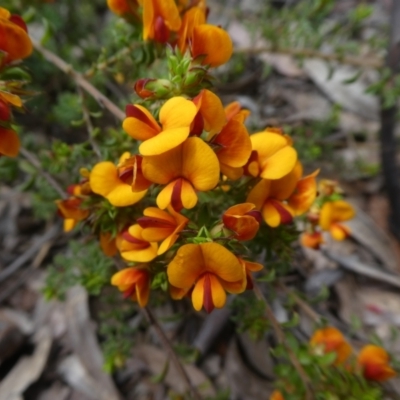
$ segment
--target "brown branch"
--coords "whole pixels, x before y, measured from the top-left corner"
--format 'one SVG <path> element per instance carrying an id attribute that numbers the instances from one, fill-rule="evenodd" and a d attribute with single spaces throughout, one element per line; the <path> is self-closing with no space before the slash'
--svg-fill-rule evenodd
<path id="1" fill-rule="evenodd" d="M 62 199 L 66 199 L 68 197 L 67 193 L 63 190 L 59 183 L 55 181 L 53 177 L 45 171 L 44 171 L 40 162 L 36 156 L 25 148 L 21 147 L 20 150 L 20 154 L 22 154 L 22 156 L 28 160 L 28 162 L 34 166 L 42 177 L 46 179 L 49 184 L 53 187 L 55 191 L 59 194 Z"/>
<path id="2" fill-rule="evenodd" d="M 249 54 L 253 55 L 265 53 L 269 53 L 284 54 L 308 58 L 317 58 L 329 61 L 334 61 L 362 68 L 371 68 L 378 69 L 383 67 L 384 63 L 381 59 L 374 57 L 343 56 L 338 54 L 331 54 L 323 53 L 319 51 L 311 49 L 289 48 L 280 47 L 276 48 L 265 46 L 267 47 L 255 47 L 236 49 L 234 53 L 241 54 Z"/>
<path id="3" fill-rule="evenodd" d="M 150 323 L 155 329 L 158 335 L 160 340 L 165 348 L 169 354 L 173 363 L 174 363 L 175 367 L 185 382 L 187 387 L 195 400 L 202 400 L 201 396 L 194 385 L 191 382 L 189 377 L 176 354 L 169 340 L 162 329 L 154 315 L 151 311 L 149 307 L 146 307 L 141 309 L 144 314 Z"/>
<path id="4" fill-rule="evenodd" d="M 258 285 L 254 282 L 253 290 L 255 294 L 258 299 L 264 302 L 265 306 L 265 312 L 268 319 L 270 321 L 276 337 L 279 343 L 284 346 L 288 354 L 290 360 L 293 366 L 298 373 L 303 383 L 304 387 L 306 391 L 306 399 L 309 400 L 315 399 L 314 398 L 311 388 L 311 383 L 310 379 L 302 366 L 294 353 L 286 341 L 285 335 L 271 308 L 268 303 L 261 291 Z"/>
<path id="5" fill-rule="evenodd" d="M 72 77 L 80 87 L 93 97 L 100 105 L 105 108 L 117 118 L 122 121 L 125 117 L 125 113 L 115 104 L 111 101 L 90 83 L 86 80 L 82 74 L 74 70 L 71 65 L 67 64 L 64 60 L 52 52 L 48 50 L 35 40 L 31 38 L 34 47 L 38 52 L 42 54 L 45 59 L 57 67 L 66 74 Z"/>

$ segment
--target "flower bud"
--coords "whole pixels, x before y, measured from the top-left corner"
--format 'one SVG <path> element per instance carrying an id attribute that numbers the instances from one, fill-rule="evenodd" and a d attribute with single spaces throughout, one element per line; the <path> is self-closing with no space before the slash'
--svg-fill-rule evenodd
<path id="1" fill-rule="evenodd" d="M 144 99 L 152 98 L 155 99 L 167 98 L 171 92 L 173 88 L 172 84 L 169 80 L 163 79 L 156 79 L 144 78 L 138 80 L 135 84 L 134 89 L 138 95 L 140 97 Z"/>

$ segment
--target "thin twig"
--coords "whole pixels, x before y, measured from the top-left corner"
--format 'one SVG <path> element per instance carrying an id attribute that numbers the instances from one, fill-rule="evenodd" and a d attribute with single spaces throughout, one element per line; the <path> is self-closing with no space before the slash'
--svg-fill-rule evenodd
<path id="1" fill-rule="evenodd" d="M 42 54 L 45 59 L 57 67 L 66 74 L 72 77 L 80 87 L 93 97 L 100 105 L 108 110 L 117 118 L 122 121 L 125 117 L 125 113 L 115 104 L 104 95 L 97 89 L 88 81 L 84 77 L 82 74 L 74 70 L 71 65 L 67 64 L 65 61 L 55 54 L 42 46 L 42 45 L 32 38 L 31 39 L 34 47 L 38 52 Z"/>
<path id="2" fill-rule="evenodd" d="M 195 400 L 203 400 L 196 388 L 191 382 L 189 377 L 176 354 L 169 340 L 162 329 L 157 320 L 149 308 L 150 307 L 146 307 L 141 309 L 150 323 L 155 329 L 164 347 L 168 352 L 170 356 L 172 361 L 175 365 L 175 367 L 185 382 L 187 387 L 190 391 L 192 395 Z"/>
<path id="3" fill-rule="evenodd" d="M 344 56 L 337 54 L 331 54 L 323 53 L 319 51 L 311 49 L 289 48 L 280 47 L 276 48 L 267 46 L 259 47 L 240 48 L 235 50 L 235 53 L 240 54 L 250 54 L 255 55 L 257 54 L 268 53 L 285 54 L 307 58 L 317 58 L 329 61 L 336 61 L 345 64 L 363 68 L 371 68 L 378 69 L 383 67 L 383 60 L 376 58 L 370 57 Z"/>
<path id="4" fill-rule="evenodd" d="M 31 247 L 30 247 L 21 255 L 8 266 L 0 272 L 0 282 L 5 280 L 19 269 L 27 262 L 33 258 L 40 250 L 44 244 L 60 234 L 61 230 L 61 224 L 57 222 L 40 237 L 35 240 Z"/>
<path id="5" fill-rule="evenodd" d="M 122 49 L 115 54 L 104 61 L 91 67 L 85 72 L 83 74 L 84 77 L 89 79 L 98 71 L 99 71 L 103 70 L 116 62 L 123 56 L 127 55 L 133 50 L 139 46 L 141 44 L 138 42 L 136 42 L 131 45 Z"/>
<path id="6" fill-rule="evenodd" d="M 77 86 L 77 90 L 79 94 L 81 101 L 83 117 L 85 121 L 87 127 L 88 133 L 88 140 L 90 144 L 98 159 L 101 161 L 102 157 L 99 145 L 97 143 L 94 139 L 94 128 L 91 119 L 89 111 L 85 103 L 85 95 L 82 89 L 78 84 Z"/>
<path id="7" fill-rule="evenodd" d="M 36 168 L 40 175 L 47 180 L 47 181 L 61 197 L 62 199 L 66 199 L 68 197 L 67 193 L 63 190 L 59 183 L 55 181 L 53 177 L 45 171 L 43 169 L 40 162 L 36 156 L 25 148 L 21 147 L 20 150 L 20 154 L 27 159 L 29 163 L 30 163 Z"/>
<path id="8" fill-rule="evenodd" d="M 310 388 L 311 387 L 311 383 L 310 379 L 302 366 L 294 353 L 286 341 L 285 335 L 271 308 L 268 303 L 257 284 L 254 282 L 253 290 L 255 294 L 258 299 L 264 302 L 265 306 L 265 312 L 268 319 L 271 323 L 277 339 L 280 344 L 284 346 L 288 354 L 290 360 L 293 366 L 297 371 L 304 385 L 306 392 L 306 400 L 312 400 L 314 397 Z"/>

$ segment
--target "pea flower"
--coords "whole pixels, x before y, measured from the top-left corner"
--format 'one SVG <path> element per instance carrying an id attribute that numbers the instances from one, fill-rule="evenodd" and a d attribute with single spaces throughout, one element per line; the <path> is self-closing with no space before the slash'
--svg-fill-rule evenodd
<path id="1" fill-rule="evenodd" d="M 227 120 L 235 119 L 241 122 L 244 122 L 250 114 L 250 111 L 246 109 L 242 109 L 241 104 L 237 101 L 236 101 L 229 103 L 225 108 L 225 112 Z"/>
<path id="2" fill-rule="evenodd" d="M 83 220 L 87 218 L 90 214 L 89 210 L 80 208 L 84 199 L 77 197 L 71 197 L 64 200 L 56 200 L 57 205 L 59 213 L 64 219 L 64 231 L 67 232 L 71 231 L 78 223 L 78 222 Z"/>
<path id="3" fill-rule="evenodd" d="M 258 263 L 245 260 L 239 257 L 238 258 L 239 262 L 241 263 L 245 270 L 246 278 L 246 290 L 252 290 L 254 286 L 253 281 L 252 272 L 256 272 L 261 270 L 262 268 L 263 270 L 263 265 Z"/>
<path id="4" fill-rule="evenodd" d="M 161 43 L 165 43 L 169 40 L 170 32 L 171 31 L 177 32 L 181 25 L 181 19 L 178 8 L 174 0 L 143 0 L 143 39 L 146 40 L 151 39 Z"/>
<path id="5" fill-rule="evenodd" d="M 116 238 L 113 238 L 110 232 L 101 232 L 99 236 L 100 246 L 104 254 L 109 257 L 112 257 L 117 254 L 118 250 L 116 244 Z"/>
<path id="6" fill-rule="evenodd" d="M 320 245 L 324 243 L 324 241 L 321 232 L 316 231 L 314 232 L 305 232 L 301 234 L 300 239 L 300 243 L 305 247 L 311 248 L 316 250 L 320 248 Z"/>
<path id="7" fill-rule="evenodd" d="M 310 340 L 311 345 L 317 352 L 321 351 L 326 354 L 332 352 L 336 353 L 336 357 L 335 364 L 338 365 L 343 363 L 347 360 L 350 355 L 352 351 L 351 347 L 346 340 L 341 332 L 337 329 L 333 327 L 325 327 L 316 331 Z"/>
<path id="8" fill-rule="evenodd" d="M 120 271 L 113 275 L 111 279 L 111 285 L 117 286 L 120 291 L 123 292 L 124 298 L 130 298 L 134 301 L 137 301 L 141 307 L 145 307 L 148 302 L 150 291 L 150 275 L 148 270 L 144 264 L 140 266 L 127 268 Z"/>
<path id="9" fill-rule="evenodd" d="M 131 165 L 126 166 L 124 162 L 130 157 L 129 153 L 124 153 L 121 157 L 119 167 L 110 162 L 106 161 L 98 163 L 94 166 L 90 174 L 90 186 L 93 192 L 106 198 L 113 206 L 122 207 L 132 205 L 140 201 L 145 195 L 147 191 L 143 190 L 136 192 L 132 192 L 132 185 L 134 173 Z"/>
<path id="10" fill-rule="evenodd" d="M 285 176 L 279 179 L 273 180 L 263 179 L 255 185 L 247 197 L 247 202 L 255 204 L 256 208 L 261 211 L 264 221 L 271 227 L 276 227 L 282 224 L 287 224 L 291 222 L 294 216 L 300 215 L 309 209 L 316 197 L 316 185 L 315 178 L 318 171 L 300 179 L 303 170 L 301 164 L 297 163 L 295 167 Z"/>
<path id="11" fill-rule="evenodd" d="M 252 152 L 245 168 L 245 173 L 250 176 L 273 180 L 279 179 L 290 173 L 296 165 L 297 157 L 297 153 L 291 145 L 291 141 L 285 136 L 273 130 L 268 130 L 250 135 L 250 139 L 252 144 Z"/>
<path id="12" fill-rule="evenodd" d="M 191 297 L 194 308 L 199 312 L 204 305 L 205 310 L 209 313 L 215 308 L 221 308 L 225 305 L 226 299 L 226 290 L 230 293 L 240 293 L 244 291 L 246 283 L 245 275 L 243 267 L 235 255 L 219 244 L 213 243 L 193 244 L 187 244 L 179 248 L 178 252 L 167 268 L 167 272 L 169 283 L 186 294 L 192 287 L 193 289 Z"/>
<path id="13" fill-rule="evenodd" d="M 238 240 L 242 240 L 244 241 L 253 239 L 257 233 L 259 228 L 259 224 L 261 221 L 261 216 L 260 212 L 256 209 L 255 205 L 250 203 L 241 203 L 233 206 L 227 209 L 223 215 L 222 219 L 225 226 L 229 229 L 234 232 L 234 237 Z"/>
<path id="14" fill-rule="evenodd" d="M 198 198 L 195 190 L 206 191 L 213 189 L 217 184 L 219 180 L 219 164 L 216 155 L 204 141 L 196 137 L 190 137 L 182 144 L 170 150 L 159 155 L 151 156 L 144 156 L 142 164 L 142 168 L 144 176 L 151 181 L 162 185 L 166 185 L 157 196 L 157 206 L 161 209 L 165 209 L 170 204 L 175 211 L 179 211 L 183 208 L 190 209 L 194 207 L 197 203 Z"/>
<path id="15" fill-rule="evenodd" d="M 15 60 L 27 58 L 32 52 L 32 44 L 28 34 L 26 24 L 20 16 L 11 14 L 7 9 L 0 7 L 0 52 L 5 53 L 5 58 L 0 61 L 0 65 L 9 63 Z"/>
<path id="16" fill-rule="evenodd" d="M 183 54 L 189 46 L 191 54 L 194 59 L 202 57 L 201 63 L 213 67 L 219 66 L 227 62 L 231 57 L 233 50 L 233 45 L 229 35 L 224 29 L 206 23 L 206 8 L 202 5 L 190 9 L 184 14 L 181 27 L 178 33 L 178 47 Z"/>
<path id="17" fill-rule="evenodd" d="M 132 14 L 136 16 L 137 16 L 137 11 L 138 5 L 135 0 L 107 0 L 107 4 L 109 9 L 114 13 L 119 16 L 123 16 L 126 14 Z"/>
<path id="18" fill-rule="evenodd" d="M 158 245 L 155 241 L 148 241 L 144 239 L 142 235 L 143 229 L 139 224 L 134 224 L 121 234 L 117 239 L 117 246 L 121 254 L 122 258 L 128 261 L 141 262 L 148 262 L 152 260 L 157 257 Z"/>
<path id="19" fill-rule="evenodd" d="M 335 201 L 329 201 L 323 204 L 320 212 L 319 223 L 321 229 L 325 231 L 329 231 L 333 238 L 339 241 L 347 238 L 350 234 L 350 229 L 341 223 L 350 219 L 354 217 L 355 213 L 354 209 L 350 204 L 343 200 L 339 200 Z"/>
<path id="20" fill-rule="evenodd" d="M 284 400 L 284 398 L 281 392 L 277 390 L 275 390 L 271 395 L 269 399 L 270 400 Z"/>
<path id="21" fill-rule="evenodd" d="M 10 129 L 4 128 L 0 125 L 0 158 L 2 155 L 10 157 L 16 157 L 18 154 L 20 146 L 20 140 L 18 134 L 14 130 Z"/>
<path id="22" fill-rule="evenodd" d="M 149 111 L 145 107 L 138 105 L 128 105 L 126 109 L 127 118 L 123 122 L 123 129 L 134 139 L 144 141 L 139 147 L 139 152 L 144 156 L 158 155 L 174 148 L 183 143 L 189 136 L 191 124 L 197 112 L 196 107 L 193 102 L 182 97 L 174 97 L 165 102 L 160 111 L 159 118 L 161 127 Z"/>
<path id="23" fill-rule="evenodd" d="M 374 345 L 367 345 L 362 348 L 358 356 L 358 363 L 362 368 L 364 377 L 368 380 L 371 380 L 381 382 L 385 381 L 395 376 L 396 376 L 396 372 L 389 364 L 389 356 L 387 352 L 382 348 L 378 346 Z"/>
<path id="24" fill-rule="evenodd" d="M 143 228 L 141 235 L 143 239 L 152 242 L 162 242 L 156 254 L 161 255 L 171 248 L 178 238 L 180 233 L 187 224 L 189 220 L 184 216 L 174 211 L 172 207 L 168 207 L 168 212 L 155 207 L 150 207 L 143 210 L 144 217 L 139 218 L 137 221 L 141 228 Z"/>

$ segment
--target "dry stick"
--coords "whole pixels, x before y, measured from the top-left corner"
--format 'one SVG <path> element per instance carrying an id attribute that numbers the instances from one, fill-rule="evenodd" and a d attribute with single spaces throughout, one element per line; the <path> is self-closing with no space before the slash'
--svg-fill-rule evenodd
<path id="1" fill-rule="evenodd" d="M 94 129 L 91 119 L 89 111 L 85 103 L 85 95 L 82 89 L 78 84 L 77 86 L 77 90 L 81 100 L 83 117 L 85 121 L 87 127 L 88 133 L 88 140 L 90 144 L 98 159 L 101 160 L 102 158 L 100 148 L 99 146 L 94 139 L 93 135 Z"/>
<path id="2" fill-rule="evenodd" d="M 35 167 L 42 177 L 46 179 L 47 181 L 61 197 L 62 199 L 66 199 L 68 197 L 67 193 L 63 190 L 59 183 L 55 181 L 53 177 L 45 171 L 43 169 L 40 162 L 36 156 L 32 153 L 26 149 L 21 147 L 20 149 L 20 153 Z"/>
<path id="3" fill-rule="evenodd" d="M 319 58 L 328 61 L 336 61 L 341 63 L 363 68 L 371 68 L 378 69 L 383 67 L 383 61 L 378 58 L 367 58 L 352 56 L 341 56 L 337 54 L 327 54 L 311 49 L 307 49 L 271 47 L 265 46 L 267 47 L 243 48 L 235 49 L 235 53 L 240 54 L 257 54 L 268 53 L 285 54 L 308 58 Z"/>
<path id="4" fill-rule="evenodd" d="M 154 315 L 151 311 L 149 307 L 145 307 L 141 309 L 150 323 L 155 329 L 164 347 L 168 352 L 170 356 L 172 361 L 175 365 L 175 367 L 185 382 L 192 395 L 195 400 L 202 400 L 202 398 L 195 387 L 191 382 L 190 379 L 182 365 L 173 348 L 169 340 L 162 329 Z"/>
<path id="5" fill-rule="evenodd" d="M 311 383 L 310 379 L 297 358 L 290 347 L 287 345 L 284 333 L 272 310 L 257 284 L 254 282 L 253 290 L 255 294 L 258 299 L 264 302 L 265 306 L 265 312 L 268 319 L 271 323 L 275 333 L 277 339 L 280 344 L 284 346 L 288 354 L 290 360 L 293 366 L 297 371 L 300 377 L 303 382 L 306 392 L 306 399 L 309 400 L 315 399 L 310 388 L 311 387 Z"/>
<path id="6" fill-rule="evenodd" d="M 71 65 L 68 64 L 62 59 L 52 52 L 45 48 L 35 40 L 31 38 L 34 47 L 38 52 L 42 54 L 45 59 L 56 66 L 66 74 L 72 77 L 80 87 L 93 97 L 101 106 L 105 108 L 109 111 L 117 118 L 122 121 L 125 117 L 125 113 L 115 104 L 111 101 L 97 89 L 89 82 L 85 79 L 83 75 L 74 70 Z"/>
<path id="7" fill-rule="evenodd" d="M 389 108 L 385 107 L 384 94 L 382 94 L 381 101 L 381 110 L 380 114 L 381 122 L 380 136 L 381 150 L 381 161 L 383 174 L 390 207 L 389 223 L 390 229 L 395 236 L 400 240 L 400 184 L 399 175 L 400 169 L 397 160 L 397 141 L 395 135 L 395 131 L 398 108 L 396 102 Z M 390 40 L 387 56 L 386 65 L 391 71 L 391 81 L 394 82 L 399 75 L 400 65 L 400 1 L 392 1 Z"/>

